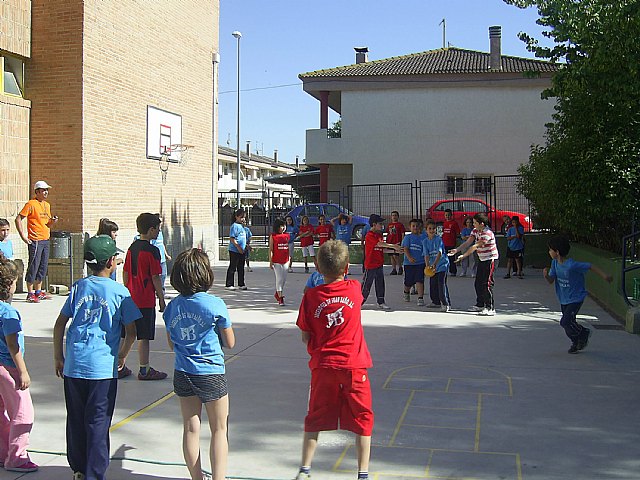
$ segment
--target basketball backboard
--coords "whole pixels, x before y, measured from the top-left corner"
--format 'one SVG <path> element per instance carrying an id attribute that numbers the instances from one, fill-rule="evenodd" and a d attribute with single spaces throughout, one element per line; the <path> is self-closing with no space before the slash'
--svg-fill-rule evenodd
<path id="1" fill-rule="evenodd" d="M 147 141 L 146 152 L 147 158 L 159 160 L 165 152 L 165 149 L 173 145 L 182 143 L 182 118 L 180 115 L 147 105 Z M 180 159 L 180 153 L 171 151 L 168 156 L 168 161 L 177 163 Z"/>

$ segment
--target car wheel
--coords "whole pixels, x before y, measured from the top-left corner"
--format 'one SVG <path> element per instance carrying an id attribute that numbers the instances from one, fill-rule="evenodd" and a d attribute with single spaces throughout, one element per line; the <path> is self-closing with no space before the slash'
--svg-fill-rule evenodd
<path id="1" fill-rule="evenodd" d="M 352 231 L 352 238 L 354 238 L 359 241 L 363 240 L 362 239 L 362 231 L 364 227 L 364 225 L 355 225 Z"/>
<path id="2" fill-rule="evenodd" d="M 436 234 L 440 236 L 442 236 L 443 232 L 443 224 L 441 223 L 436 223 Z"/>

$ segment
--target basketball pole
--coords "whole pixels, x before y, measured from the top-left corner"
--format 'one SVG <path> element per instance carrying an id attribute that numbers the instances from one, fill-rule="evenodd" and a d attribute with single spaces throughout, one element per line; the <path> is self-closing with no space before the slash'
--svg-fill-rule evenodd
<path id="1" fill-rule="evenodd" d="M 235 30 L 232 34 L 237 40 L 237 126 L 237 140 L 236 144 L 237 168 L 237 204 L 236 209 L 240 209 L 241 199 L 240 187 L 241 183 L 240 181 L 241 169 L 240 144 L 240 40 L 242 36 L 241 32 Z"/>

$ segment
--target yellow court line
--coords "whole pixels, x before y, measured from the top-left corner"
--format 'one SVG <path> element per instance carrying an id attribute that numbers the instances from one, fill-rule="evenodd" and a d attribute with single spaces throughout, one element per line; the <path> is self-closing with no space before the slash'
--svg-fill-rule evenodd
<path id="1" fill-rule="evenodd" d="M 517 476 L 517 480 L 522 480 L 522 475 L 521 460 L 520 455 L 518 452 L 516 455 L 516 462 Z"/>
<path id="2" fill-rule="evenodd" d="M 402 425 L 405 427 L 424 428 L 443 429 L 464 430 L 471 430 L 475 431 L 477 429 L 474 427 L 466 427 L 444 426 L 429 425 L 417 424 L 406 424 L 406 423 Z"/>
<path id="3" fill-rule="evenodd" d="M 471 407 L 467 408 L 463 407 L 438 407 L 419 405 L 414 405 L 411 407 L 416 408 L 426 409 L 441 410 L 462 411 L 476 411 L 478 407 Z"/>
<path id="4" fill-rule="evenodd" d="M 451 386 L 451 381 L 452 383 L 453 378 L 449 377 L 447 383 L 445 390 L 446 393 L 448 393 Z"/>
<path id="5" fill-rule="evenodd" d="M 431 466 L 433 460 L 434 450 L 431 449 L 429 455 L 426 468 L 425 471 L 425 475 L 428 479 L 429 476 L 429 473 Z"/>
<path id="6" fill-rule="evenodd" d="M 393 445 L 408 411 L 408 409 L 412 401 L 415 394 L 415 391 L 412 390 L 406 403 L 403 411 L 397 423 L 393 434 L 389 442 L 389 446 L 393 446 Z"/>
<path id="7" fill-rule="evenodd" d="M 333 466 L 332 469 L 335 472 L 340 472 L 339 468 L 346 455 L 346 454 L 352 445 L 353 444 L 346 444 L 341 454 L 338 459 Z"/>
<path id="8" fill-rule="evenodd" d="M 476 430 L 474 447 L 474 451 L 477 452 L 479 451 L 480 433 L 481 418 L 482 406 L 482 394 L 478 394 L 478 402 L 476 420 Z"/>

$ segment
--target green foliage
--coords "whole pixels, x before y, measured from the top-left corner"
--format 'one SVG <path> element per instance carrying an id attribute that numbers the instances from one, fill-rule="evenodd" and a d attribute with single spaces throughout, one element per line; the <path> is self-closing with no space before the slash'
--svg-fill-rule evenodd
<path id="1" fill-rule="evenodd" d="M 328 138 L 341 138 L 341 119 L 339 119 L 327 130 Z"/>
<path id="2" fill-rule="evenodd" d="M 532 147 L 529 163 L 520 168 L 522 193 L 530 199 L 538 216 L 538 224 L 567 234 L 578 240 L 614 251 L 620 251 L 622 235 L 630 233 L 632 218 L 640 219 L 640 20 L 640 2 L 635 0 L 503 0 L 521 8 L 536 6 L 540 16 L 538 23 L 546 28 L 543 35 L 554 40 L 554 47 L 543 47 L 524 32 L 519 36 L 537 57 L 565 62 L 555 76 L 551 88 L 542 93 L 544 98 L 555 97 L 557 102 L 553 123 L 547 125 L 546 145 Z"/>

